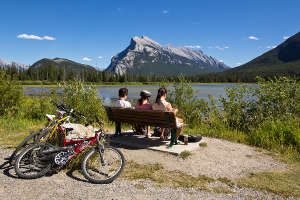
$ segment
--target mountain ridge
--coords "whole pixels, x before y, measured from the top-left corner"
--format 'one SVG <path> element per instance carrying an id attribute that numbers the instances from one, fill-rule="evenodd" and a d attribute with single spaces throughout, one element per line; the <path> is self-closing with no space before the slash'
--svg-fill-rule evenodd
<path id="1" fill-rule="evenodd" d="M 112 57 L 110 65 L 104 71 L 111 72 L 122 74 L 128 73 L 141 74 L 145 74 L 168 75 L 181 74 L 188 75 L 205 73 L 210 72 L 222 71 L 229 68 L 228 66 L 214 58 L 210 56 L 205 55 L 202 51 L 198 50 L 194 50 L 184 47 L 173 47 L 172 45 L 168 45 L 164 47 L 157 42 L 153 40 L 146 36 L 138 37 L 136 36 L 131 39 L 129 46 L 124 50 L 116 55 Z"/>
<path id="2" fill-rule="evenodd" d="M 0 67 L 10 67 L 14 66 L 18 69 L 20 70 L 24 70 L 28 69 L 29 66 L 25 64 L 23 64 L 16 62 L 12 61 L 10 62 L 4 59 L 0 58 Z"/>

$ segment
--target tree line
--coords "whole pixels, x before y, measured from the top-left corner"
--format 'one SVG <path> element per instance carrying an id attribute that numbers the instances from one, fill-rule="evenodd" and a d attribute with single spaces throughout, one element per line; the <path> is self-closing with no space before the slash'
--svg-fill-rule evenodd
<path id="1" fill-rule="evenodd" d="M 93 83 L 102 82 L 162 82 L 160 81 L 179 82 L 179 76 L 162 76 L 151 74 L 153 75 L 135 74 L 122 74 L 122 75 L 110 72 L 100 71 L 87 69 L 83 68 L 79 70 L 72 69 L 68 71 L 63 67 L 58 67 L 50 65 L 43 67 L 38 68 L 30 67 L 27 69 L 21 69 L 17 67 L 13 65 L 10 67 L 5 66 L 0 67 L 0 71 L 4 72 L 5 74 L 13 79 L 20 81 L 44 81 L 51 82 L 70 81 L 95 82 Z M 234 83 L 239 82 L 256 82 L 256 77 L 259 76 L 263 78 L 272 78 L 279 75 L 275 73 L 261 73 L 255 72 L 251 73 L 233 72 L 215 72 L 213 73 L 203 74 L 192 76 L 184 76 L 186 80 L 193 82 L 201 82 L 205 83 L 222 82 Z M 296 76 L 296 79 L 300 79 L 298 75 L 289 75 L 290 76 Z"/>

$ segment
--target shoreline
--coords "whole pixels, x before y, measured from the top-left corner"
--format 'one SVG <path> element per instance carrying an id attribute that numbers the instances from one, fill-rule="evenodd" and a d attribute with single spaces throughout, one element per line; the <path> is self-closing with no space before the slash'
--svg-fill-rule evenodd
<path id="1" fill-rule="evenodd" d="M 86 83 L 83 85 L 87 86 L 91 85 L 98 86 L 157 86 L 161 83 L 159 82 L 152 82 L 146 83 L 134 82 L 116 83 L 115 84 L 110 82 L 111 83 Z M 253 85 L 257 83 L 240 83 L 218 82 L 209 83 L 195 82 L 191 82 L 192 85 L 230 85 L 234 84 L 239 85 Z M 22 84 L 22 83 L 18 86 L 25 87 L 58 87 L 58 83 L 54 84 Z M 170 82 L 169 84 L 171 85 L 177 83 L 175 82 Z"/>

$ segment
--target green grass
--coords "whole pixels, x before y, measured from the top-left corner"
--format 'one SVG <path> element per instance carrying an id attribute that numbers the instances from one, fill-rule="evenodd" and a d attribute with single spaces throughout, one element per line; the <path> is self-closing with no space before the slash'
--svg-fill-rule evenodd
<path id="1" fill-rule="evenodd" d="M 185 151 L 187 150 L 184 151 L 179 154 L 179 156 L 180 158 L 185 159 L 186 159 L 192 155 L 193 154 L 189 151 Z"/>
<path id="2" fill-rule="evenodd" d="M 222 186 L 217 186 L 213 188 L 213 192 L 217 193 L 221 193 L 226 194 L 234 193 L 232 190 L 226 187 Z"/>
<path id="3" fill-rule="evenodd" d="M 248 177 L 244 178 L 241 178 L 237 180 L 237 185 L 245 187 L 249 187 L 253 188 L 257 190 L 265 190 L 280 195 L 287 197 L 288 196 L 300 197 L 300 163 L 298 163 L 297 166 L 290 167 L 290 169 L 281 171 L 265 172 L 258 173 L 254 174 L 252 174 Z"/>
<path id="4" fill-rule="evenodd" d="M 135 184 L 134 187 L 140 190 L 144 190 L 145 188 L 146 187 L 142 184 Z"/>
<path id="5" fill-rule="evenodd" d="M 206 142 L 202 142 L 198 144 L 200 145 L 198 146 L 203 147 L 207 147 L 207 143 Z"/>
<path id="6" fill-rule="evenodd" d="M 26 137 L 33 131 L 37 131 L 44 127 L 45 122 L 44 121 L 36 120 L 37 121 L 23 119 L 11 118 L 0 118 L 0 125 L 1 123 L 0 130 L 0 145 L 3 145 L 9 147 L 15 147 Z"/>
<path id="7" fill-rule="evenodd" d="M 202 175 L 196 177 L 186 174 L 180 171 L 169 171 L 164 169 L 162 165 L 158 163 L 145 165 L 139 164 L 133 161 L 127 161 L 124 170 L 121 175 L 121 178 L 131 180 L 150 180 L 157 184 L 157 186 L 171 186 L 176 188 L 180 187 L 187 188 L 199 188 L 203 190 L 208 190 L 208 183 L 213 182 L 215 179 Z"/>
<path id="8" fill-rule="evenodd" d="M 217 180 L 223 183 L 224 183 L 229 186 L 234 186 L 235 184 L 233 181 L 226 177 L 219 177 Z"/>

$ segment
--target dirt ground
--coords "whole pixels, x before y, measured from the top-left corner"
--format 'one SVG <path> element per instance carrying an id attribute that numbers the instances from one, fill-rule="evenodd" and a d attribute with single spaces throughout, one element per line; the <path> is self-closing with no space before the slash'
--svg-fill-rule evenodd
<path id="1" fill-rule="evenodd" d="M 192 152 L 191 156 L 184 160 L 177 156 L 166 153 L 141 149 L 127 149 L 123 148 L 122 150 L 127 160 L 133 160 L 140 164 L 149 164 L 160 163 L 168 170 L 178 170 L 194 176 L 205 175 L 216 178 L 221 177 L 226 177 L 232 179 L 240 178 L 249 174 L 269 170 L 285 169 L 285 165 L 276 161 L 262 151 L 258 151 L 256 148 L 241 144 L 231 142 L 224 140 L 204 137 L 201 141 L 207 143 L 207 147 L 201 147 L 197 150 Z"/>
<path id="2" fill-rule="evenodd" d="M 109 184 L 102 185 L 92 184 L 86 181 L 80 173 L 72 173 L 64 171 L 54 175 L 32 180 L 19 179 L 12 168 L 8 168 L 0 170 L 0 199 L 65 199 L 115 199 L 113 200 L 122 199 L 285 199 L 277 195 L 263 191 L 256 191 L 249 188 L 237 187 L 238 186 L 231 187 L 232 193 L 228 194 L 205 191 L 195 188 L 182 188 L 158 187 L 149 180 L 140 180 L 130 181 L 122 179 L 118 179 Z M 178 170 L 191 175 L 196 176 L 201 174 L 213 177 L 226 177 L 233 179 L 245 176 L 250 173 L 276 169 L 285 169 L 285 165 L 274 160 L 263 152 L 248 146 L 217 139 L 207 138 L 203 138 L 203 142 L 207 142 L 207 147 L 200 147 L 195 151 L 186 160 L 170 154 L 142 149 L 133 149 L 122 147 L 119 148 L 124 154 L 127 161 L 131 160 L 141 164 L 156 163 L 160 163 L 168 170 Z M 0 150 L 0 164 L 2 164 L 12 151 L 11 149 L 6 149 L 2 147 Z M 213 182 L 213 186 L 224 185 L 220 182 Z"/>

